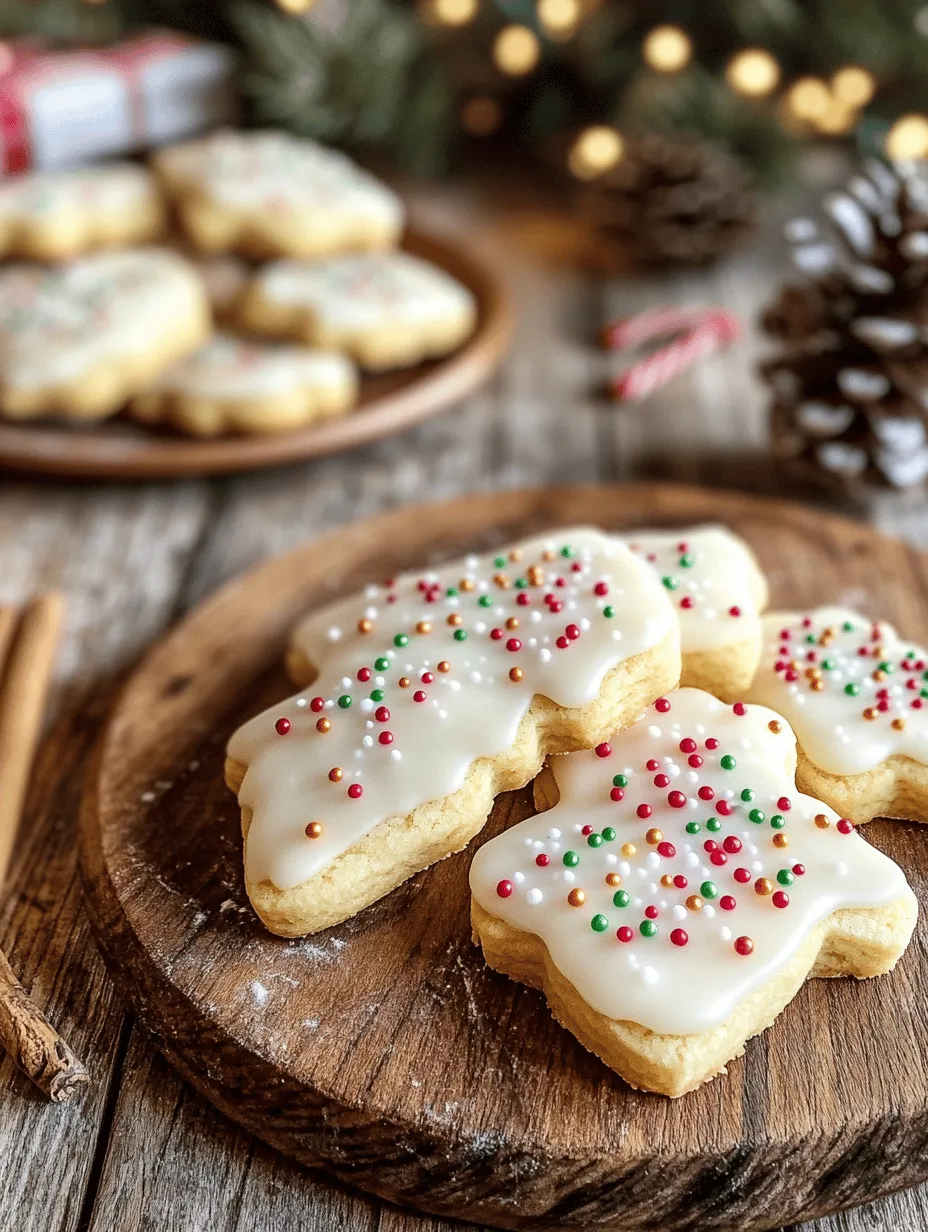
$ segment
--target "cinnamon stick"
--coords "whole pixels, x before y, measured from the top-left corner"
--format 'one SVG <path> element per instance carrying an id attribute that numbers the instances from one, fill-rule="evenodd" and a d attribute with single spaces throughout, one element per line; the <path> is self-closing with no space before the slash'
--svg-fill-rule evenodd
<path id="1" fill-rule="evenodd" d="M 22 812 L 30 773 L 41 729 L 44 707 L 55 656 L 63 612 L 62 598 L 54 593 L 38 597 L 25 608 L 14 638 L 15 614 L 8 609 L 0 610 L 0 805 L 0 885 L 2 889 Z M 64 1102 L 88 1081 L 88 1074 L 79 1059 L 28 996 L 0 951 L 0 1042 L 14 1061 L 53 1102 Z"/>

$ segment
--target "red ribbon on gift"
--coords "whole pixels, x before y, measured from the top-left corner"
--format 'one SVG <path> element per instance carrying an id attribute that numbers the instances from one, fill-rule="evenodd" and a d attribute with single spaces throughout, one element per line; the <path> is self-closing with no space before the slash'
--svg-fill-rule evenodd
<path id="1" fill-rule="evenodd" d="M 621 350 L 637 346 L 668 334 L 677 335 L 672 341 L 638 361 L 612 383 L 611 391 L 616 400 L 629 401 L 642 399 L 677 376 L 699 359 L 736 340 L 741 332 L 740 321 L 731 313 L 721 308 L 689 309 L 665 307 L 648 310 L 606 327 L 602 336 L 603 345 L 609 350 Z"/>
<path id="2" fill-rule="evenodd" d="M 15 174 L 29 169 L 32 164 L 32 148 L 29 109 L 30 99 L 39 89 L 66 79 L 103 73 L 115 73 L 124 84 L 132 111 L 133 132 L 136 142 L 141 143 L 145 135 L 138 83 L 142 73 L 154 60 L 172 57 L 194 45 L 193 41 L 180 35 L 164 32 L 144 34 L 112 47 L 60 52 L 45 51 L 37 44 L 26 41 L 0 42 L 0 168 L 3 174 Z"/>

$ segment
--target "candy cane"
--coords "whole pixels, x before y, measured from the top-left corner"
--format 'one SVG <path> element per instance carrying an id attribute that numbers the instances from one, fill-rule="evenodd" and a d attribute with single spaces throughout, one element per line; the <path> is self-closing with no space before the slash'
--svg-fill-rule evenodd
<path id="1" fill-rule="evenodd" d="M 663 308 L 648 310 L 626 320 L 609 326 L 603 335 L 604 344 L 611 349 L 627 348 L 674 331 L 678 336 L 666 345 L 634 364 L 612 384 L 613 395 L 619 400 L 639 400 L 682 373 L 691 364 L 736 339 L 740 333 L 740 323 L 732 314 L 722 309 L 690 309 Z"/>

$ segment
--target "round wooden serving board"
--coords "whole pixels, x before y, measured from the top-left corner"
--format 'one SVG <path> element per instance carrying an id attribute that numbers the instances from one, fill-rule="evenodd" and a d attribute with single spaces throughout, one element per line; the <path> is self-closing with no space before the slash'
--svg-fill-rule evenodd
<path id="1" fill-rule="evenodd" d="M 403 247 L 442 268 L 470 289 L 478 303 L 478 322 L 474 333 L 454 354 L 407 369 L 362 378 L 358 406 L 348 414 L 325 419 L 296 431 L 263 435 L 230 435 L 206 440 L 151 430 L 118 417 L 93 425 L 43 422 L 0 422 L 0 468 L 70 477 L 123 480 L 234 472 L 299 461 L 351 448 L 404 430 L 460 401 L 485 381 L 501 359 L 511 334 L 512 312 L 507 295 L 495 274 L 475 255 L 463 247 L 411 228 L 404 238 Z"/>
<path id="2" fill-rule="evenodd" d="M 893 975 L 870 982 L 812 981 L 726 1075 L 677 1101 L 632 1091 L 552 1020 L 540 995 L 486 969 L 469 936 L 467 872 L 473 848 L 531 811 L 530 789 L 502 797 L 472 847 L 421 874 L 346 924 L 292 943 L 270 936 L 252 914 L 243 889 L 238 807 L 222 781 L 223 742 L 242 719 L 292 691 L 279 667 L 288 630 L 304 611 L 374 579 L 551 527 L 588 522 L 613 530 L 722 521 L 751 542 L 768 574 L 775 607 L 842 601 L 895 621 L 915 639 L 928 639 L 928 559 L 860 525 L 786 503 L 688 488 L 650 485 L 489 494 L 386 514 L 317 540 L 233 582 L 188 616 L 144 661 L 126 688 L 101 742 L 89 782 L 82 828 L 82 863 L 91 918 L 113 975 L 172 1063 L 223 1111 L 286 1153 L 407 1206 L 506 1228 L 673 1232 L 770 1228 L 861 1202 L 928 1176 L 928 925 L 923 918 L 909 950 Z M 866 836 L 902 863 L 923 902 L 928 870 L 928 834 L 916 825 L 875 823 Z"/>

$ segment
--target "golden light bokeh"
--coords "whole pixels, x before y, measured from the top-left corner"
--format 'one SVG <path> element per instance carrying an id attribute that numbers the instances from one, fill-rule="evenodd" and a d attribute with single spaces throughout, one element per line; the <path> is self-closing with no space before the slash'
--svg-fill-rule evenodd
<path id="1" fill-rule="evenodd" d="M 513 24 L 506 27 L 499 32 L 493 44 L 493 57 L 496 64 L 501 71 L 514 76 L 524 75 L 532 71 L 538 63 L 541 53 L 541 45 L 536 35 L 525 26 Z"/>
<path id="2" fill-rule="evenodd" d="M 791 110 L 800 119 L 814 123 L 827 112 L 833 101 L 831 92 L 825 80 L 813 77 L 799 78 L 790 88 L 787 95 Z"/>
<path id="3" fill-rule="evenodd" d="M 475 96 L 464 103 L 461 109 L 460 120 L 462 128 L 471 135 L 480 137 L 490 135 L 501 126 L 503 115 L 501 105 L 496 99 L 488 96 Z"/>
<path id="4" fill-rule="evenodd" d="M 476 16 L 479 5 L 479 0 L 431 0 L 430 6 L 432 19 L 441 24 L 458 27 L 468 24 Z"/>
<path id="5" fill-rule="evenodd" d="M 862 108 L 872 99 L 876 88 L 876 83 L 873 75 L 860 66 L 847 66 L 834 73 L 831 82 L 832 91 L 836 99 L 847 107 Z"/>
<path id="6" fill-rule="evenodd" d="M 749 48 L 735 54 L 730 60 L 726 69 L 726 78 L 732 89 L 743 95 L 751 97 L 763 97 L 771 93 L 780 81 L 780 67 L 778 61 L 766 50 L 759 48 Z"/>
<path id="7" fill-rule="evenodd" d="M 693 52 L 693 46 L 689 37 L 681 28 L 671 25 L 661 25 L 651 30 L 642 44 L 642 55 L 648 66 L 658 72 L 673 73 L 680 71 L 689 63 Z"/>
<path id="8" fill-rule="evenodd" d="M 302 14 L 308 12 L 315 4 L 317 0 L 275 0 L 278 7 L 283 11 L 292 14 Z"/>
<path id="9" fill-rule="evenodd" d="M 885 146 L 886 153 L 891 159 L 901 161 L 928 158 L 928 116 L 917 114 L 910 114 L 902 117 L 894 123 L 886 137 Z"/>
<path id="10" fill-rule="evenodd" d="M 580 0 L 538 0 L 537 12 L 539 21 L 550 34 L 563 37 L 573 32 L 579 22 L 582 15 Z"/>
<path id="11" fill-rule="evenodd" d="M 605 125 L 594 125 L 581 132 L 574 142 L 568 156 L 568 165 L 570 170 L 578 179 L 593 179 L 609 170 L 621 160 L 624 152 L 624 143 L 620 133 L 615 129 Z"/>
<path id="12" fill-rule="evenodd" d="M 814 123 L 819 132 L 828 136 L 837 136 L 845 134 L 851 131 L 857 122 L 858 114 L 855 109 L 846 105 L 839 98 L 832 98 L 826 110 L 816 117 Z"/>

